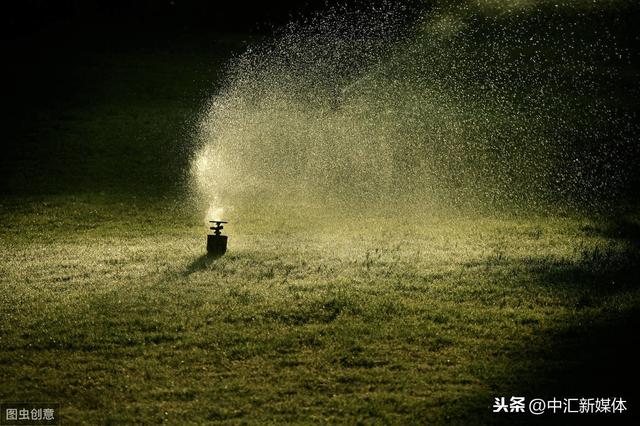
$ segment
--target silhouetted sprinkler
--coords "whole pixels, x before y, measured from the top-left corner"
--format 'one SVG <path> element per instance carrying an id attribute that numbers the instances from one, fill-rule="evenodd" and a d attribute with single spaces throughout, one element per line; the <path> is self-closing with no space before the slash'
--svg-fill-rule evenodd
<path id="1" fill-rule="evenodd" d="M 220 234 L 223 228 L 223 224 L 229 223 L 225 221 L 208 221 L 214 225 L 209 228 L 213 231 L 213 234 L 207 235 L 207 249 L 208 255 L 215 256 L 222 256 L 226 252 L 227 244 L 228 237 Z"/>

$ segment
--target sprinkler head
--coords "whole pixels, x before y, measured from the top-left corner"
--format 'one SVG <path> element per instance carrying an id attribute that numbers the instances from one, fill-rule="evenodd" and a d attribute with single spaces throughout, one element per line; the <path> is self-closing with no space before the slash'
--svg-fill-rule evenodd
<path id="1" fill-rule="evenodd" d="M 221 224 L 225 224 L 229 222 L 223 221 L 214 221 L 208 221 L 213 224 L 209 229 L 214 233 L 207 235 L 207 249 L 208 255 L 217 257 L 222 256 L 226 252 L 228 237 L 224 235 L 221 235 L 221 231 L 225 227 Z"/>

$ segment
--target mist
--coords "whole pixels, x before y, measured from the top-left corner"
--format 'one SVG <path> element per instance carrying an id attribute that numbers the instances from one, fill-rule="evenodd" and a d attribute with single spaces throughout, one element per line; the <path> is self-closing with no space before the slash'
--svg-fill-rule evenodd
<path id="1" fill-rule="evenodd" d="M 353 10 L 334 8 L 308 19 L 290 24 L 271 40 L 252 46 L 228 64 L 226 79 L 203 113 L 198 136 L 200 146 L 192 164 L 193 192 L 207 211 L 222 215 L 230 210 L 282 207 L 283 211 L 313 209 L 339 214 L 387 211 L 476 212 L 493 211 L 559 213 L 580 210 L 606 209 L 627 195 L 633 178 L 633 158 L 638 158 L 632 109 L 619 100 L 625 81 L 624 68 L 632 54 L 611 29 L 606 17 L 611 4 L 585 7 L 571 1 L 558 7 L 543 2 L 533 9 L 525 2 L 504 3 L 479 2 L 418 11 L 396 6 Z M 553 19 L 540 20 L 538 15 L 550 16 L 545 7 L 556 8 Z"/>

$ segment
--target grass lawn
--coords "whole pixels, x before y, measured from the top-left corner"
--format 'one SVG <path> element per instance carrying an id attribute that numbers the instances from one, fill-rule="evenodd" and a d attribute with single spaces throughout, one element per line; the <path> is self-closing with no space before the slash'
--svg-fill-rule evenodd
<path id="1" fill-rule="evenodd" d="M 204 422 L 219 421 L 259 423 L 313 421 L 418 423 L 453 420 L 491 419 L 493 396 L 622 396 L 632 400 L 633 392 L 640 294 L 637 289 L 638 221 L 618 223 L 577 218 L 427 218 L 386 231 L 380 219 L 368 218 L 366 232 L 361 220 L 326 228 L 321 216 L 278 231 L 282 223 L 248 215 L 231 228 L 230 252 L 218 261 L 204 256 L 204 230 L 198 220 L 166 201 L 80 196 L 3 202 L 0 256 L 3 319 L 0 349 L 0 400 L 61 402 L 65 423 Z"/>
<path id="2" fill-rule="evenodd" d="M 321 212 L 281 205 L 237 211 L 229 226 L 230 248 L 222 259 L 206 258 L 203 216 L 184 195 L 184 178 L 193 149 L 191 132 L 222 63 L 242 41 L 234 38 L 208 56 L 206 39 L 194 54 L 178 42 L 174 50 L 90 50 L 75 56 L 76 46 L 15 62 L 12 70 L 31 84 L 12 88 L 1 174 L 0 231 L 0 401 L 60 402 L 63 424 L 206 423 L 347 423 L 404 424 L 526 422 L 535 418 L 491 413 L 494 397 L 624 397 L 632 414 L 639 401 L 636 384 L 639 313 L 640 218 L 637 213 L 602 215 L 443 215 L 398 213 L 390 224 L 383 215 L 350 216 L 337 223 Z M 631 420 L 627 414 L 592 416 L 595 421 Z M 542 419 L 564 423 L 585 418 L 559 414 Z"/>

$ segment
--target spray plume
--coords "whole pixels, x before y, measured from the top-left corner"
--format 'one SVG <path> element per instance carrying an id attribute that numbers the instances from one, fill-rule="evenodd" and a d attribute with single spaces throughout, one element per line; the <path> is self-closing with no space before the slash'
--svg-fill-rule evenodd
<path id="1" fill-rule="evenodd" d="M 599 79 L 600 66 L 614 53 L 623 63 L 628 52 L 616 46 L 614 37 L 581 38 L 580 25 L 587 26 L 600 11 L 578 9 L 572 4 L 550 15 L 541 2 L 538 8 L 524 7 L 526 2 L 514 2 L 507 10 L 487 1 L 474 6 L 464 3 L 455 7 L 436 8 L 421 14 L 396 6 L 354 10 L 336 8 L 306 21 L 292 24 L 271 41 L 252 47 L 229 64 L 226 82 L 204 112 L 200 130 L 201 147 L 192 165 L 195 191 L 210 207 L 208 218 L 221 215 L 220 208 L 268 208 L 278 205 L 291 209 L 314 207 L 340 213 L 406 209 L 437 211 L 506 209 L 554 211 L 606 205 L 629 186 L 630 159 L 638 155 L 633 136 L 636 130 L 627 111 L 619 107 L 615 93 L 608 90 L 613 81 Z"/>

